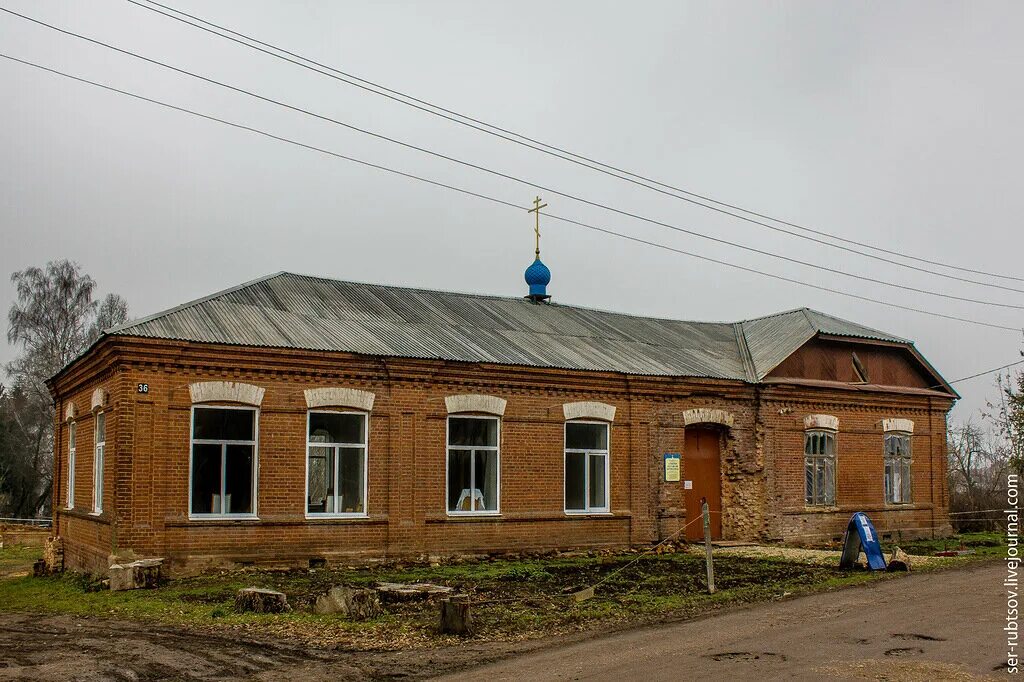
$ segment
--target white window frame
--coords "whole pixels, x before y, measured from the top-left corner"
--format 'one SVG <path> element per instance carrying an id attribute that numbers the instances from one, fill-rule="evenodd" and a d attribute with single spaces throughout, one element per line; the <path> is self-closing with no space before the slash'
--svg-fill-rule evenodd
<path id="1" fill-rule="evenodd" d="M 610 483 L 610 473 L 611 431 L 609 422 L 591 420 L 572 420 L 564 422 L 563 435 L 563 510 L 566 515 L 610 514 L 610 500 L 611 496 Z M 569 453 L 576 454 L 584 454 L 586 458 L 584 466 L 584 509 L 568 509 L 565 488 L 567 473 L 567 461 Z M 567 432 L 569 424 L 588 424 L 601 425 L 605 427 L 607 434 L 606 442 L 607 450 L 593 449 L 579 449 L 567 447 Z M 605 505 L 601 507 L 590 507 L 590 471 L 589 460 L 591 455 L 603 455 L 605 459 Z"/>
<path id="2" fill-rule="evenodd" d="M 106 432 L 107 428 L 105 412 L 99 411 L 94 414 L 93 484 L 93 515 L 99 515 L 103 513 L 104 477 Z M 99 441 L 99 426 L 101 419 L 103 423 L 103 440 Z"/>
<path id="3" fill-rule="evenodd" d="M 336 410 L 327 408 L 307 410 L 305 463 L 305 478 L 303 502 L 304 515 L 308 519 L 354 518 L 368 518 L 368 453 L 369 413 L 355 410 Z M 308 495 L 309 489 L 309 469 L 310 451 L 311 447 L 332 448 L 334 460 L 334 497 L 338 495 L 338 478 L 339 474 L 338 459 L 340 448 L 362 448 L 363 478 L 362 484 L 363 496 L 363 512 L 310 512 Z M 345 414 L 357 415 L 363 417 L 363 443 L 315 443 L 309 440 L 310 417 L 312 413 Z M 335 509 L 339 508 L 335 503 Z"/>
<path id="4" fill-rule="evenodd" d="M 885 505 L 900 506 L 913 504 L 913 457 L 912 434 L 905 431 L 893 431 L 885 431 L 883 438 L 883 492 Z M 890 456 L 888 449 L 888 442 L 890 437 L 906 439 L 907 449 L 907 454 L 899 456 Z M 894 486 L 889 485 L 888 474 L 893 464 L 901 467 L 901 485 L 898 493 L 900 500 L 896 499 L 896 490 Z M 902 465 L 906 462 L 906 477 L 909 481 L 909 499 L 902 499 L 902 482 L 903 476 Z M 886 490 L 887 486 L 894 493 L 891 499 Z"/>
<path id="5" fill-rule="evenodd" d="M 259 424 L 260 408 L 252 406 L 208 404 L 193 404 L 190 411 L 190 435 L 188 455 L 189 465 L 188 490 L 188 519 L 193 520 L 244 519 L 258 519 L 259 440 Z M 252 513 L 192 513 L 193 472 L 194 448 L 195 443 L 221 445 L 221 505 L 223 509 L 226 481 L 224 474 L 226 450 L 226 445 L 253 445 Z M 253 440 L 228 440 L 194 439 L 194 417 L 196 408 L 203 409 L 245 410 L 254 412 Z"/>
<path id="6" fill-rule="evenodd" d="M 803 431 L 803 468 L 804 490 L 803 498 L 805 507 L 810 508 L 829 508 L 837 506 L 838 492 L 838 432 L 830 429 L 814 428 Z M 808 501 L 806 483 L 808 459 L 825 460 L 832 459 L 832 488 L 830 501 Z M 833 453 L 829 455 L 807 455 L 807 438 L 814 434 L 818 434 L 831 437 L 833 444 Z M 816 475 L 813 480 L 817 480 Z"/>
<path id="7" fill-rule="evenodd" d="M 71 421 L 68 426 L 69 430 L 68 473 L 67 484 L 66 509 L 73 509 L 75 501 L 75 473 L 76 461 L 77 439 L 77 425 L 76 421 Z"/>
<path id="8" fill-rule="evenodd" d="M 501 504 L 501 442 L 502 418 L 495 415 L 477 415 L 454 413 L 447 416 L 446 423 L 445 446 L 444 456 L 445 460 L 445 479 L 444 506 L 449 516 L 500 516 Z M 469 451 L 478 450 L 495 450 L 497 463 L 496 472 L 496 510 L 478 510 L 462 511 L 449 509 L 450 454 L 451 450 Z M 450 419 L 471 419 L 492 420 L 497 421 L 496 446 L 451 446 L 450 441 Z M 470 456 L 472 484 L 476 484 L 475 471 L 475 458 Z M 475 507 L 475 500 L 471 494 L 471 506 Z"/>

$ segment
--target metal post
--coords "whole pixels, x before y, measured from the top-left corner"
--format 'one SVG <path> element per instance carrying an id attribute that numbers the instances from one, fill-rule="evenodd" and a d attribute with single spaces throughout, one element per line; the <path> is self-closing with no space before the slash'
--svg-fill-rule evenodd
<path id="1" fill-rule="evenodd" d="M 702 497 L 701 503 L 702 507 L 703 525 L 706 553 L 707 575 L 708 591 L 710 595 L 715 592 L 712 552 L 709 508 L 706 499 Z"/>

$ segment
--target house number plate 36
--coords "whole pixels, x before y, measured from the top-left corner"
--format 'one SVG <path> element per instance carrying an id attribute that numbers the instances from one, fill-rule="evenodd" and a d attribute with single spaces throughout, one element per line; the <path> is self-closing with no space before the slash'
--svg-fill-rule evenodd
<path id="1" fill-rule="evenodd" d="M 149 390 L 149 386 L 148 383 L 138 383 L 137 386 L 137 392 L 141 394 L 148 394 Z"/>

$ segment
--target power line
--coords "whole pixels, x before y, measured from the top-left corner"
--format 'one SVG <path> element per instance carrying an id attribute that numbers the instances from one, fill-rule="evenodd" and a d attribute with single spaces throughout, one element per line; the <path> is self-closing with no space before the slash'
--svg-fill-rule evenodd
<path id="1" fill-rule="evenodd" d="M 722 206 L 799 230 L 901 258 L 960 271 L 1008 280 L 1024 281 L 1024 277 L 1004 275 L 933 260 L 865 243 L 777 218 L 655 180 L 469 116 L 360 77 L 191 14 L 152 0 L 147 0 L 148 5 L 135 0 L 127 0 L 131 4 L 271 56 L 427 113 L 499 138 L 686 202 L 788 235 L 916 271 L 982 286 L 1005 288 L 993 284 L 956 276 L 896 261 L 811 237 L 720 208 Z"/>
<path id="2" fill-rule="evenodd" d="M 401 171 L 288 138 L 251 126 L 231 121 L 77 76 L 26 60 L 0 53 L 1 58 L 109 91 L 176 111 L 283 142 L 396 175 L 454 191 L 518 210 L 527 211 L 529 207 L 414 174 Z M 888 307 L 990 328 L 1019 332 L 1017 328 L 916 308 L 810 283 L 713 258 L 553 214 L 544 212 L 549 218 L 613 236 L 751 273 L 794 284 Z"/>
<path id="3" fill-rule="evenodd" d="M 370 130 L 224 82 L 220 81 L 42 21 L 0 6 L 1 11 L 55 31 L 193 78 L 272 104 L 437 158 L 575 201 L 594 207 L 692 236 L 831 274 L 838 274 L 854 279 L 935 297 L 993 307 L 1016 310 L 1024 310 L 1024 305 L 1002 303 L 938 292 L 849 272 L 832 267 L 825 266 L 705 234 L 597 202 L 535 182 Z M 999 287 L 1023 293 L 1024 290 L 1007 287 Z"/>
<path id="4" fill-rule="evenodd" d="M 947 382 L 949 384 L 953 384 L 984 376 L 998 372 L 1024 363 L 1024 360 L 1020 360 L 1015 362 L 996 368 Z"/>

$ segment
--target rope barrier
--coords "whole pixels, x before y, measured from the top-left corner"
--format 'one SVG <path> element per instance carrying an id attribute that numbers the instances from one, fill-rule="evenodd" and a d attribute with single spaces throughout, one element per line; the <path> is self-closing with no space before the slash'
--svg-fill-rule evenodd
<path id="1" fill-rule="evenodd" d="M 694 523 L 703 520 L 702 516 L 698 516 L 680 528 L 662 541 L 647 550 L 625 565 L 606 576 L 596 584 L 584 588 L 577 592 L 582 592 L 588 590 L 595 590 L 599 587 L 618 574 L 635 564 L 643 558 L 653 552 L 658 548 L 672 540 Z"/>

